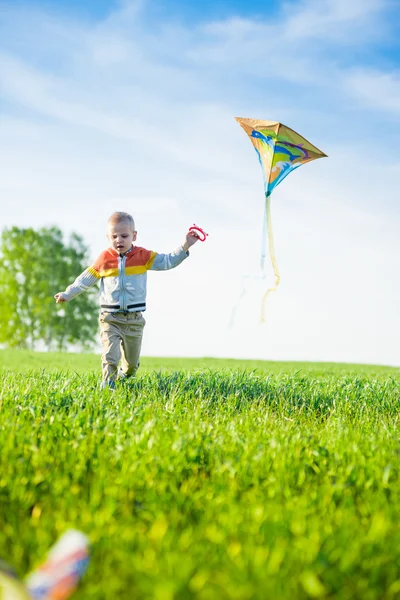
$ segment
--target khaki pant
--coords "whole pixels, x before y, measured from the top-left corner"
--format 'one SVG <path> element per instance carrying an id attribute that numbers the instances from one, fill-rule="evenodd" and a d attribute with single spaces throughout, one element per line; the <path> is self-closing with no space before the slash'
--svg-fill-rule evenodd
<path id="1" fill-rule="evenodd" d="M 122 361 L 121 365 L 123 374 L 127 376 L 134 375 L 139 367 L 139 361 L 145 320 L 140 312 L 128 313 L 123 313 L 101 312 L 99 317 L 101 341 L 103 346 L 102 367 L 103 381 L 114 381 L 118 375 L 118 366 L 121 359 Z"/>

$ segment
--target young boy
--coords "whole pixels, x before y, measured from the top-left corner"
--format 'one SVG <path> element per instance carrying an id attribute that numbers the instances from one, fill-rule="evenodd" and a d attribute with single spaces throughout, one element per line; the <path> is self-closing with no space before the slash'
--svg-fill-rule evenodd
<path id="1" fill-rule="evenodd" d="M 182 246 L 168 254 L 159 254 L 134 245 L 138 234 L 132 216 L 124 212 L 114 212 L 108 221 L 107 236 L 110 245 L 108 249 L 102 252 L 94 264 L 87 269 L 63 292 L 57 293 L 54 297 L 57 303 L 67 302 L 91 287 L 100 279 L 100 332 L 103 349 L 102 362 L 103 381 L 100 387 L 114 389 L 117 377 L 125 378 L 135 374 L 139 366 L 139 361 L 143 331 L 145 323 L 142 312 L 146 310 L 146 283 L 148 270 L 169 270 L 181 264 L 189 255 L 188 250 L 199 239 L 195 233 L 189 231 Z M 117 369 L 122 356 L 122 369 Z"/>

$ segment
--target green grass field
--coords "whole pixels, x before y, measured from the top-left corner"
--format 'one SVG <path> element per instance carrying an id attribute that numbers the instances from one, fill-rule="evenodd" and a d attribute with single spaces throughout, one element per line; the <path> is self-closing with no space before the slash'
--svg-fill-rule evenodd
<path id="1" fill-rule="evenodd" d="M 92 556 L 88 571 L 74 599 L 159 599 L 287 599 L 326 598 L 371 600 L 400 598 L 400 441 L 399 437 L 400 369 L 390 367 L 202 359 L 143 359 L 140 375 L 130 384 L 120 385 L 115 393 L 99 393 L 99 357 L 91 355 L 39 354 L 1 351 L 0 356 L 0 553 L 22 576 L 44 558 L 49 547 L 68 527 L 82 529 L 91 539 Z"/>

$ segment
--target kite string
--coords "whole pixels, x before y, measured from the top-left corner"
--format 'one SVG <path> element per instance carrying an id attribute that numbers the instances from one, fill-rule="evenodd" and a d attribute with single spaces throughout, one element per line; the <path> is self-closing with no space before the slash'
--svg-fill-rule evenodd
<path id="1" fill-rule="evenodd" d="M 265 263 L 267 252 L 267 245 L 268 229 L 267 231 L 268 223 L 268 216 L 267 211 L 268 197 L 266 197 L 266 201 L 264 205 L 264 214 L 262 234 L 261 247 L 261 259 L 260 261 L 261 271 L 264 272 Z"/>
<path id="2" fill-rule="evenodd" d="M 270 195 L 266 195 L 266 201 L 264 207 L 264 214 L 261 247 L 261 255 L 260 264 L 263 278 L 266 277 L 264 270 L 267 251 L 267 237 L 269 244 L 269 253 L 275 277 L 275 285 L 267 289 L 262 298 L 261 305 L 261 313 L 260 322 L 265 323 L 265 304 L 268 296 L 271 292 L 276 291 L 280 281 L 280 276 L 275 255 L 271 216 Z M 242 291 L 232 310 L 231 317 L 229 324 L 229 328 L 232 328 L 234 323 L 238 306 L 247 293 L 247 285 L 250 278 L 250 275 L 244 275 L 242 282 Z"/>
<path id="3" fill-rule="evenodd" d="M 265 258 L 266 232 L 266 228 L 267 228 L 269 244 L 269 253 L 275 277 L 275 285 L 267 290 L 263 296 L 261 304 L 261 323 L 265 322 L 265 305 L 268 295 L 272 292 L 276 291 L 280 281 L 280 276 L 276 260 L 274 245 L 271 216 L 270 195 L 266 196 L 265 214 L 263 234 L 263 245 L 261 257 L 261 264 L 263 269 Z"/>

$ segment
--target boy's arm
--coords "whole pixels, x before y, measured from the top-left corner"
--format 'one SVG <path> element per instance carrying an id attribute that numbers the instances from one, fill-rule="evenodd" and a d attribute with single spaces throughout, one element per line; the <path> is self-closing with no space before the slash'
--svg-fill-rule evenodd
<path id="1" fill-rule="evenodd" d="M 57 303 L 61 303 L 69 301 L 78 295 L 86 291 L 94 285 L 99 279 L 100 275 L 93 267 L 89 267 L 89 268 L 79 275 L 76 279 L 71 285 L 67 287 L 65 291 L 57 293 L 54 297 Z"/>
<path id="2" fill-rule="evenodd" d="M 189 255 L 189 249 L 192 245 L 198 241 L 198 236 L 193 232 L 189 232 L 186 236 L 185 242 L 179 247 L 172 252 L 168 254 L 155 254 L 150 270 L 168 270 L 174 268 L 183 262 Z"/>

